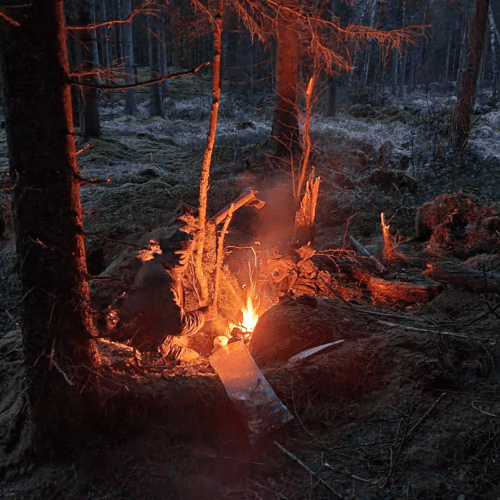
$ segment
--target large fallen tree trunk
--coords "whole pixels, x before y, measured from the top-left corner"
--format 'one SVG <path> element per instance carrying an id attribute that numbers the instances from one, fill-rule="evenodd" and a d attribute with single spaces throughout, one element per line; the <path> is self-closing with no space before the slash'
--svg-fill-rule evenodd
<path id="1" fill-rule="evenodd" d="M 500 274 L 479 270 L 469 268 L 455 263 L 447 262 L 436 264 L 428 264 L 428 269 L 422 273 L 438 282 L 476 291 L 481 292 L 491 292 L 500 290 Z"/>

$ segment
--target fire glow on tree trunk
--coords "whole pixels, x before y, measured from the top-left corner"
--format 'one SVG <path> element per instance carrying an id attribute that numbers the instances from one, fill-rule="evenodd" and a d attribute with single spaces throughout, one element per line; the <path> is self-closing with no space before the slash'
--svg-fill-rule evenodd
<path id="1" fill-rule="evenodd" d="M 209 131 L 202 167 L 199 197 L 199 225 L 200 231 L 197 237 L 195 260 L 195 267 L 197 278 L 200 284 L 202 302 L 207 302 L 209 295 L 207 279 L 203 270 L 203 252 L 206 229 L 207 213 L 207 206 L 209 183 L 210 169 L 214 146 L 217 127 L 218 114 L 220 99 L 220 78 L 222 46 L 222 27 L 224 0 L 218 0 L 217 5 L 217 12 L 214 18 L 214 39 L 213 43 L 214 53 L 212 67 L 212 105 L 210 118 Z"/>
<path id="2" fill-rule="evenodd" d="M 276 155 L 281 156 L 292 153 L 300 149 L 297 99 L 299 72 L 299 27 L 296 19 L 297 15 L 293 11 L 301 9 L 295 0 L 290 3 L 290 8 L 282 10 L 279 14 L 276 36 L 277 47 L 276 62 L 276 89 L 277 101 L 273 123 L 272 135 L 276 142 Z"/>
<path id="3" fill-rule="evenodd" d="M 20 2 L 18 8 L 3 7 L 0 19 L 0 62 L 5 85 L 6 125 L 10 164 L 10 175 L 14 184 L 13 195 L 17 251 L 23 291 L 23 344 L 32 426 L 32 441 L 35 455 L 40 461 L 47 460 L 77 435 L 77 420 L 81 421 L 80 391 L 95 362 L 95 348 L 92 336 L 93 328 L 88 288 L 80 194 L 80 180 L 75 152 L 62 0 L 34 0 L 28 3 Z"/>

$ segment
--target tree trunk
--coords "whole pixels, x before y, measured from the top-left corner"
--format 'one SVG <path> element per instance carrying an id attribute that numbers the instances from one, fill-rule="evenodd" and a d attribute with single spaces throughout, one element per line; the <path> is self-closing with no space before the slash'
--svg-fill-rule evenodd
<path id="1" fill-rule="evenodd" d="M 97 84 L 97 79 L 94 73 L 96 66 L 94 60 L 92 30 L 79 30 L 73 33 L 70 43 L 72 44 L 74 57 L 73 62 L 74 66 L 73 70 L 80 74 L 79 81 L 85 84 Z M 78 102 L 80 133 L 86 139 L 100 136 L 99 109 L 99 97 L 97 88 L 82 87 L 78 89 Z M 71 3 L 67 13 L 68 23 L 75 26 L 89 26 L 91 23 L 91 16 L 89 0 L 79 0 Z"/>
<path id="2" fill-rule="evenodd" d="M 152 79 L 160 77 L 161 71 L 161 45 L 159 39 L 159 21 L 152 15 L 148 17 L 148 31 L 149 53 L 150 77 Z M 162 83 L 151 85 L 150 115 L 163 117 L 162 88 Z"/>
<path id="3" fill-rule="evenodd" d="M 452 144 L 462 150 L 465 146 L 469 137 L 470 125 L 470 119 L 473 108 L 478 75 L 483 48 L 486 27 L 488 16 L 488 8 L 489 0 L 475 0 L 468 36 L 466 61 L 461 80 L 458 95 L 458 100 L 450 126 L 450 137 Z"/>
<path id="4" fill-rule="evenodd" d="M 167 15 L 163 15 L 161 22 L 161 41 L 160 54 L 161 62 L 160 66 L 162 75 L 166 75 L 169 70 L 168 62 L 167 39 L 169 27 L 168 24 L 169 19 Z M 161 84 L 162 88 L 162 98 L 165 99 L 168 95 L 169 82 L 170 81 L 166 80 Z"/>
<path id="5" fill-rule="evenodd" d="M 75 152 L 62 0 L 34 0 L 15 9 L 4 9 L 15 17 L 13 22 L 0 17 L 0 62 L 5 85 L 6 109 L 6 128 L 10 161 L 10 174 L 15 183 L 13 198 L 17 252 L 23 291 L 23 343 L 31 417 L 33 450 L 38 461 L 46 461 L 84 435 L 78 428 L 86 416 L 80 394 L 94 364 L 95 354 L 86 267 L 79 178 Z"/>
<path id="6" fill-rule="evenodd" d="M 276 65 L 276 90 L 277 100 L 273 122 L 272 136 L 276 142 L 276 156 L 289 155 L 300 151 L 298 115 L 297 101 L 299 68 L 299 43 L 298 28 L 294 20 L 294 16 L 288 12 L 281 12 L 279 16 L 276 37 L 277 46 Z M 293 0 L 290 4 L 291 9 L 295 5 L 295 10 L 299 9 L 298 3 Z"/>
<path id="7" fill-rule="evenodd" d="M 134 67 L 135 62 L 132 29 L 132 22 L 129 22 L 123 25 L 123 45 L 125 61 L 125 84 L 135 84 Z M 128 89 L 126 93 L 125 104 L 125 115 L 135 115 L 137 108 L 136 93 L 135 89 Z M 131 0 L 122 0 L 122 16 L 124 20 L 129 17 L 132 11 Z"/>
<path id="8" fill-rule="evenodd" d="M 335 117 L 337 110 L 337 90 L 338 80 L 336 76 L 332 75 L 328 77 L 328 102 L 326 112 L 326 117 Z"/>
<path id="9" fill-rule="evenodd" d="M 103 26 L 100 30 L 102 30 L 102 35 L 100 38 L 100 42 L 102 62 L 103 67 L 106 68 L 106 75 L 108 75 L 105 79 L 106 83 L 109 79 L 109 71 L 108 69 L 111 62 L 110 55 L 109 30 L 107 26 Z M 101 15 L 99 21 L 102 22 L 107 20 L 106 0 L 99 0 L 100 6 Z"/>
<path id="10" fill-rule="evenodd" d="M 91 46 L 93 57 L 93 61 L 95 66 L 99 66 L 100 61 L 99 60 L 99 55 L 97 39 L 97 31 L 94 29 L 90 31 L 92 41 Z M 96 14 L 97 6 L 96 4 L 97 0 L 90 0 L 90 21 L 93 26 L 97 23 L 97 16 Z"/>
<path id="11" fill-rule="evenodd" d="M 450 64 L 451 45 L 451 42 L 452 38 L 451 29 L 448 33 L 447 40 L 447 45 L 446 58 L 445 69 L 444 82 L 446 86 L 449 82 Z"/>
<path id="12" fill-rule="evenodd" d="M 369 72 L 370 69 L 371 55 L 374 48 L 375 44 L 371 37 L 366 50 L 366 53 L 364 65 L 364 74 L 363 79 L 364 87 L 366 88 L 368 84 Z M 375 25 L 375 21 L 376 13 L 378 5 L 378 0 L 372 0 L 368 3 L 367 7 L 369 14 L 369 25 L 372 29 Z"/>
<path id="13" fill-rule="evenodd" d="M 492 95 L 494 99 L 497 93 L 498 73 L 499 75 L 498 66 L 498 59 L 497 44 L 500 48 L 500 36 L 493 13 L 492 5 L 490 2 L 489 9 L 489 19 L 491 35 L 492 62 Z"/>
<path id="14" fill-rule="evenodd" d="M 399 51 L 396 47 L 393 52 L 392 57 L 392 78 L 391 83 L 392 93 L 393 97 L 396 97 L 397 93 L 398 74 L 399 56 Z"/>
<path id="15" fill-rule="evenodd" d="M 222 32 L 223 34 L 223 28 L 224 0 L 217 0 L 217 11 L 213 19 L 213 49 L 212 72 L 212 104 L 211 108 L 209 130 L 203 160 L 201 175 L 199 197 L 199 232 L 196 237 L 195 264 L 196 275 L 200 285 L 201 295 L 201 304 L 206 305 L 209 299 L 208 280 L 203 268 L 203 254 L 205 238 L 207 231 L 207 208 L 209 187 L 210 170 L 214 147 L 217 127 L 220 101 L 221 85 Z"/>

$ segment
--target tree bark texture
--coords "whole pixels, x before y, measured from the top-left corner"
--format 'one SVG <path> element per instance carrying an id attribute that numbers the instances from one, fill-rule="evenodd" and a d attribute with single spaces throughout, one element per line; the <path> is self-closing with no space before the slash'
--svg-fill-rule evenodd
<path id="1" fill-rule="evenodd" d="M 13 197 L 17 252 L 23 292 L 23 343 L 32 425 L 32 440 L 35 456 L 41 461 L 47 460 L 80 435 L 77 426 L 86 413 L 79 406 L 81 390 L 95 361 L 95 353 L 86 266 L 78 168 L 76 161 L 62 0 L 34 0 L 15 9 L 4 8 L 3 13 L 12 14 L 12 22 L 0 17 L 0 67 L 4 77 L 6 106 L 6 127 L 10 164 L 10 175 L 14 184 Z"/>
<path id="2" fill-rule="evenodd" d="M 284 156 L 300 150 L 297 100 L 299 72 L 299 30 L 293 14 L 288 11 L 283 11 L 278 15 L 276 38 L 277 47 L 275 80 L 277 101 L 274 115 L 272 135 L 276 142 L 276 156 Z M 299 9 L 298 2 L 295 9 Z M 295 5 L 295 0 L 290 3 Z"/>
<path id="3" fill-rule="evenodd" d="M 473 108 L 476 88 L 484 42 L 486 26 L 488 17 L 488 10 L 489 0 L 475 0 L 468 34 L 466 59 L 458 93 L 458 100 L 450 126 L 450 137 L 453 145 L 461 149 L 465 146 L 468 140 L 470 129 L 470 120 Z"/>
<path id="4" fill-rule="evenodd" d="M 306 184 L 304 195 L 295 216 L 294 228 L 291 239 L 291 248 L 299 248 L 305 245 L 313 245 L 315 233 L 315 221 L 317 201 L 319 190 L 320 178 L 314 176 L 314 170 L 313 170 Z"/>

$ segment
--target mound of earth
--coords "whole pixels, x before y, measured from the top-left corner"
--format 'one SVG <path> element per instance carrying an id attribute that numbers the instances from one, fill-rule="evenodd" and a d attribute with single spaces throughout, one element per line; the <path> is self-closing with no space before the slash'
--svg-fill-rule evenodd
<path id="1" fill-rule="evenodd" d="M 280 303 L 270 308 L 260 317 L 252 335 L 249 347 L 253 358 L 260 367 L 276 364 L 285 364 L 288 359 L 304 350 L 342 339 L 352 340 L 366 335 L 366 318 L 364 321 L 343 303 L 337 300 L 326 297 L 303 296 L 296 298 L 287 297 L 282 299 Z"/>

